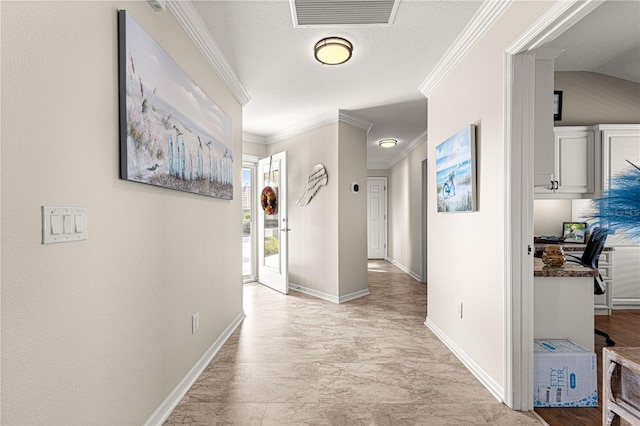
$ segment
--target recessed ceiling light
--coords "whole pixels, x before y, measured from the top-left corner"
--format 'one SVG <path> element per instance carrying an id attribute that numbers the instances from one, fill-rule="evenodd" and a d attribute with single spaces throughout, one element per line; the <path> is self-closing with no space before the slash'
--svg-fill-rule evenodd
<path id="1" fill-rule="evenodd" d="M 386 148 L 390 148 L 396 146 L 397 144 L 397 140 L 395 139 L 383 139 L 378 142 L 380 147 Z"/>
<path id="2" fill-rule="evenodd" d="M 349 41 L 345 39 L 337 37 L 329 37 L 319 41 L 314 48 L 314 54 L 316 59 L 323 64 L 332 65 L 336 65 L 344 63 L 350 59 L 352 55 L 353 47 Z"/>

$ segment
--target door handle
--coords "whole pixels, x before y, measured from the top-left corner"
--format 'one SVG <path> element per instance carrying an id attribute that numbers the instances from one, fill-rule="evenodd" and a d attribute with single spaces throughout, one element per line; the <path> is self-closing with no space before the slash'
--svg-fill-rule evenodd
<path id="1" fill-rule="evenodd" d="M 279 229 L 284 232 L 287 231 L 291 231 L 291 229 L 289 228 L 281 228 L 283 229 Z"/>

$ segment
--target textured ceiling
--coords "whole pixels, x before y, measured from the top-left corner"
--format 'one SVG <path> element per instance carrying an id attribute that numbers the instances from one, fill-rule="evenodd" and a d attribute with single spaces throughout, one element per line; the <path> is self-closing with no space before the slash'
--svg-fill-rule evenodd
<path id="1" fill-rule="evenodd" d="M 387 167 L 402 156 L 411 143 L 426 132 L 427 101 L 418 89 L 482 5 L 480 0 L 402 0 L 397 3 L 391 25 L 332 25 L 295 27 L 292 3 L 286 0 L 212 0 L 191 2 L 251 99 L 243 108 L 243 131 L 267 143 L 279 135 L 306 124 L 337 116 L 339 110 L 373 123 L 368 139 L 368 167 Z M 591 71 L 640 82 L 640 1 L 610 1 L 605 2 L 572 28 L 551 43 L 551 47 L 560 47 L 566 50 L 556 61 L 556 70 Z M 313 47 L 318 40 L 328 36 L 339 36 L 350 40 L 355 47 L 350 62 L 337 66 L 322 65 L 313 58 Z M 395 149 L 380 149 L 375 142 L 384 137 L 396 137 L 400 142 Z M 316 5 L 326 3 L 329 10 L 342 0 L 310 0 Z M 351 8 L 358 1 L 349 0 Z"/>
<path id="2" fill-rule="evenodd" d="M 563 48 L 567 49 L 555 60 L 555 70 L 560 71 L 590 71 L 640 83 L 640 1 L 606 1 L 569 30 L 551 43 L 549 47 Z"/>
<path id="3" fill-rule="evenodd" d="M 481 5 L 481 1 L 400 1 L 392 26 L 294 27 L 290 2 L 277 1 L 194 1 L 194 5 L 251 98 L 244 108 L 243 123 L 244 132 L 265 138 L 336 113 L 340 110 L 357 111 L 374 111 L 378 108 L 386 108 L 390 115 L 397 111 L 404 113 L 406 106 L 419 104 L 421 108 L 417 111 L 420 121 L 409 126 L 398 125 L 390 129 L 386 123 L 387 133 L 399 139 L 398 149 L 382 151 L 370 141 L 368 158 L 369 164 L 384 164 L 397 152 L 408 145 L 426 129 L 426 101 L 418 88 Z M 345 64 L 337 66 L 322 65 L 313 58 L 313 47 L 317 41 L 328 36 L 339 36 L 350 40 L 354 44 L 353 58 Z M 374 123 L 375 131 L 382 131 L 383 122 Z"/>

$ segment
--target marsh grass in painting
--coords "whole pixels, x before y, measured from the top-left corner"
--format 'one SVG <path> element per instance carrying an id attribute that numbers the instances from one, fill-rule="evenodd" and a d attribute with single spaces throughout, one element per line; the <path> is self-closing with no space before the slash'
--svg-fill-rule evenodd
<path id="1" fill-rule="evenodd" d="M 121 178 L 128 180 L 225 199 L 232 199 L 233 187 L 232 127 L 230 119 L 187 75 L 126 11 L 119 11 L 119 58 L 120 64 Z"/>
<path id="2" fill-rule="evenodd" d="M 437 212 L 468 212 L 476 210 L 475 201 L 475 125 L 470 125 L 446 140 L 436 147 L 436 173 L 437 195 Z"/>

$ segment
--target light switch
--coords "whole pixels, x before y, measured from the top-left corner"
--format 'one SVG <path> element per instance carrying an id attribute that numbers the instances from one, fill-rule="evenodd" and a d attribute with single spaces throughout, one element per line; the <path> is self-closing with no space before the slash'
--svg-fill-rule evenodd
<path id="1" fill-rule="evenodd" d="M 44 244 L 86 240 L 88 237 L 87 207 L 62 207 L 42 206 L 42 243 Z"/>
<path id="2" fill-rule="evenodd" d="M 62 216 L 60 215 L 51 215 L 50 218 L 50 233 L 56 235 L 61 234 L 62 230 Z"/>
<path id="3" fill-rule="evenodd" d="M 82 233 L 84 229 L 84 219 L 82 215 L 76 215 L 74 216 L 75 222 L 75 232 L 78 233 Z"/>
<path id="4" fill-rule="evenodd" d="M 74 217 L 75 216 L 69 215 L 64 215 L 63 218 L 63 224 L 64 234 L 70 234 L 74 233 L 75 229 L 73 221 Z"/>

